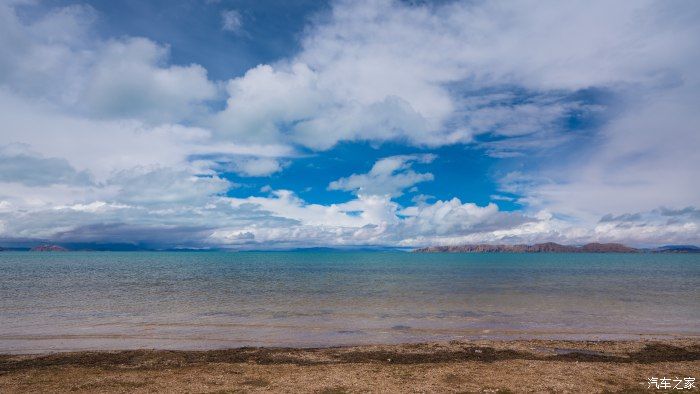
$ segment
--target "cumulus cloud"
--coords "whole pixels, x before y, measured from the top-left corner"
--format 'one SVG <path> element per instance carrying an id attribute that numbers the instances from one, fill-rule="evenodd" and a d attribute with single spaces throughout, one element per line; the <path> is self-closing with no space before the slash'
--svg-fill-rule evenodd
<path id="1" fill-rule="evenodd" d="M 266 176 L 281 171 L 282 167 L 278 160 L 267 158 L 248 158 L 243 160 L 235 167 L 239 168 L 238 172 L 245 176 Z"/>
<path id="2" fill-rule="evenodd" d="M 481 207 L 471 203 L 463 203 L 457 199 L 446 201 L 437 201 L 431 204 L 424 203 L 408 208 L 402 208 L 387 196 L 373 195 L 360 195 L 355 199 L 345 203 L 328 205 L 308 204 L 289 191 L 277 190 L 268 197 L 251 197 L 243 199 L 231 199 L 230 203 L 236 208 L 250 206 L 275 217 L 290 219 L 294 221 L 281 226 L 269 227 L 269 222 L 255 222 L 244 228 L 220 229 L 211 234 L 213 242 L 246 247 L 259 247 L 263 245 L 281 246 L 298 245 L 302 238 L 305 245 L 390 245 L 419 246 L 431 243 L 455 242 L 479 236 L 483 238 L 493 236 L 493 231 L 513 228 L 538 220 L 515 213 L 501 212 L 494 203 Z"/>
<path id="3" fill-rule="evenodd" d="M 324 102 L 324 96 L 311 87 L 314 83 L 315 75 L 306 65 L 299 64 L 291 67 L 290 71 L 277 71 L 267 65 L 262 65 L 247 71 L 243 77 L 230 80 L 226 86 L 229 97 L 226 109 L 220 113 L 212 120 L 214 127 L 218 128 L 228 138 L 256 143 L 285 142 L 281 128 L 284 123 L 289 123 L 312 115 L 318 106 Z"/>
<path id="4" fill-rule="evenodd" d="M 476 134 L 491 133 L 506 136 L 537 134 L 540 142 L 562 137 L 552 129 L 568 114 L 583 109 L 574 94 L 579 90 L 594 87 L 614 88 L 636 84 L 656 84 L 668 76 L 668 65 L 681 60 L 690 40 L 677 40 L 673 37 L 685 37 L 693 29 L 685 8 L 697 8 L 686 2 L 683 7 L 653 2 L 621 3 L 611 6 L 606 2 L 557 4 L 538 2 L 523 2 L 518 4 L 457 2 L 440 5 L 412 5 L 386 0 L 368 0 L 359 2 L 337 1 L 328 18 L 312 27 L 302 41 L 302 51 L 292 59 L 258 67 L 229 83 L 228 107 L 217 118 L 213 126 L 224 135 L 243 139 L 285 141 L 325 150 L 342 140 L 400 140 L 419 145 L 437 145 L 471 141 Z M 514 94 L 531 96 L 526 100 L 512 98 Z"/>
<path id="5" fill-rule="evenodd" d="M 144 38 L 127 37 L 104 42 L 93 39 L 92 26 L 96 13 L 90 6 L 72 6 L 54 9 L 34 22 L 26 23 L 18 17 L 16 8 L 11 4 L 2 4 L 0 8 L 0 24 L 3 30 L 0 45 L 0 81 L 12 91 L 28 97 L 36 97 L 76 112 L 99 117 L 132 118 L 154 122 L 176 122 L 192 118 L 205 112 L 204 103 L 216 97 L 218 90 L 214 83 L 208 80 L 206 70 L 195 64 L 185 66 L 167 65 L 169 48 Z"/>
<path id="6" fill-rule="evenodd" d="M 400 214 L 405 217 L 406 227 L 414 233 L 424 236 L 429 235 L 436 235 L 440 236 L 449 235 L 464 235 L 472 233 L 480 233 L 506 229 L 534 220 L 517 213 L 501 212 L 495 204 L 491 203 L 484 207 L 480 207 L 472 203 L 463 203 L 457 198 L 447 201 L 437 201 L 432 204 L 421 204 L 401 210 Z"/>
<path id="7" fill-rule="evenodd" d="M 63 103 L 70 103 L 75 99 L 91 57 L 89 51 L 81 50 L 90 46 L 88 38 L 96 13 L 91 7 L 78 5 L 51 10 L 36 20 L 29 22 L 24 22 L 17 16 L 16 7 L 20 6 L 11 2 L 2 2 L 0 6 L 0 82 L 15 91 L 25 95 L 42 97 L 43 99 Z"/>
<path id="8" fill-rule="evenodd" d="M 138 121 L 112 120 L 101 120 L 91 119 L 64 112 L 51 105 L 34 100 L 18 97 L 0 89 L 0 104 L 4 110 L 0 112 L 0 122 L 3 126 L 3 140 L 10 144 L 25 144 L 36 154 L 46 157 L 64 158 L 76 171 L 88 171 L 99 181 L 108 178 L 114 171 L 137 166 L 187 166 L 186 157 L 194 151 L 203 150 L 210 142 L 210 133 L 203 129 L 172 124 L 168 124 L 152 127 Z"/>
<path id="9" fill-rule="evenodd" d="M 168 57 L 168 49 L 144 38 L 129 38 L 118 41 L 111 41 L 103 46 L 96 56 L 96 60 L 90 71 L 91 75 L 86 82 L 84 94 L 81 98 L 90 113 L 99 116 L 143 119 L 154 122 L 175 122 L 190 118 L 205 111 L 203 103 L 216 97 L 217 87 L 208 79 L 206 70 L 198 65 L 161 67 Z"/>
<path id="10" fill-rule="evenodd" d="M 373 166 L 367 174 L 354 174 L 348 177 L 339 179 L 330 183 L 327 188 L 330 190 L 338 190 L 351 191 L 357 194 L 375 195 L 387 195 L 397 197 L 402 195 L 404 190 L 418 183 L 433 180 L 433 174 L 429 173 L 417 173 L 410 168 L 414 162 L 423 163 L 431 163 L 437 156 L 430 154 L 424 154 L 422 155 L 402 155 L 389 157 L 378 160 Z"/>

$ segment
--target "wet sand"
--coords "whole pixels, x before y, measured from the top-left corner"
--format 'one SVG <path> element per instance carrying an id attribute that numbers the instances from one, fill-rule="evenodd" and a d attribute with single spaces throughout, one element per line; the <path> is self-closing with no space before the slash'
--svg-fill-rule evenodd
<path id="1" fill-rule="evenodd" d="M 60 353 L 40 355 L 0 355 L 0 393 L 27 392 L 191 392 L 214 393 L 241 392 L 302 392 L 317 393 L 372 392 L 646 392 L 649 377 L 700 378 L 700 338 L 656 341 L 556 341 L 552 340 L 488 341 L 458 341 L 438 343 L 321 348 L 242 348 L 223 350 L 195 351 L 141 350 Z"/>

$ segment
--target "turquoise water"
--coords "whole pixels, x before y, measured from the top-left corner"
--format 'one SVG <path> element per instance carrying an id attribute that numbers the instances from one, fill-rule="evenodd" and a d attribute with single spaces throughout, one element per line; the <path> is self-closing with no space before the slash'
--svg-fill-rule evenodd
<path id="1" fill-rule="evenodd" d="M 65 253 L 1 252 L 0 257 L 0 352 L 31 352 L 61 350 L 131 348 L 219 348 L 241 346 L 315 346 L 485 338 L 545 337 L 550 338 L 622 338 L 669 335 L 700 335 L 700 255 L 641 254 L 417 254 L 398 252 L 252 252 L 241 253 L 209 252 L 77 252 Z"/>

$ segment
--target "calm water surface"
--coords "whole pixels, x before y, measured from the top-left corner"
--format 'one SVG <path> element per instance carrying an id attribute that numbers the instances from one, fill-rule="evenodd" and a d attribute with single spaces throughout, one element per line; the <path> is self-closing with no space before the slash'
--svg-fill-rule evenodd
<path id="1" fill-rule="evenodd" d="M 700 255 L 642 254 L 415 254 L 399 252 L 252 252 L 241 253 L 95 252 L 56 253 L 4 252 L 0 254 L 0 353 L 114 348 L 220 348 L 242 346 L 317 346 L 481 338 L 541 337 L 552 338 L 626 338 L 642 336 L 700 335 Z"/>

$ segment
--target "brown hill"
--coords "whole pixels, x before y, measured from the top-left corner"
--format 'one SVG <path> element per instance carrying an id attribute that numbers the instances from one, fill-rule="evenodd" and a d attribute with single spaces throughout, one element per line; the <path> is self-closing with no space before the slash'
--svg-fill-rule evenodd
<path id="1" fill-rule="evenodd" d="M 603 243 L 591 243 L 581 246 L 577 246 L 563 245 L 552 242 L 529 245 L 499 245 L 483 244 L 465 245 L 443 246 L 434 246 L 417 249 L 413 252 L 422 253 L 440 252 L 461 253 L 632 253 L 639 252 L 639 250 L 621 244 L 613 243 L 601 244 Z"/>
<path id="2" fill-rule="evenodd" d="M 638 250 L 619 243 L 608 243 L 604 244 L 598 243 L 591 243 L 584 245 L 580 248 L 582 252 L 605 253 L 629 253 L 638 252 Z"/>
<path id="3" fill-rule="evenodd" d="M 31 251 L 46 252 L 61 252 L 68 251 L 67 249 L 57 245 L 41 245 L 33 247 L 29 250 Z"/>

